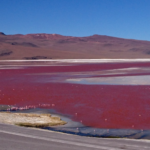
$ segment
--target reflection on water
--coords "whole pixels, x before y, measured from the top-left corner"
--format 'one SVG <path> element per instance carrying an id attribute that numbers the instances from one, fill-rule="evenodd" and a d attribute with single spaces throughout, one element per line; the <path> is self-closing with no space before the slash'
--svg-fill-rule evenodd
<path id="1" fill-rule="evenodd" d="M 116 77 L 100 77 L 90 78 L 86 78 L 70 79 L 66 79 L 66 82 L 69 83 L 81 84 L 94 85 L 150 85 L 150 75 L 145 75 L 141 76 L 132 76 Z"/>
<path id="2" fill-rule="evenodd" d="M 130 67 L 132 68 L 113 69 L 101 70 L 100 72 L 99 70 L 93 71 L 89 71 L 71 72 L 62 72 L 56 73 L 58 72 L 52 73 L 44 73 L 28 74 L 29 76 L 31 75 L 38 76 L 38 80 L 35 81 L 38 82 L 45 83 L 49 82 L 54 83 L 56 82 L 61 83 L 61 82 L 77 84 L 94 85 L 150 85 L 150 68 L 148 67 L 135 67 Z"/>

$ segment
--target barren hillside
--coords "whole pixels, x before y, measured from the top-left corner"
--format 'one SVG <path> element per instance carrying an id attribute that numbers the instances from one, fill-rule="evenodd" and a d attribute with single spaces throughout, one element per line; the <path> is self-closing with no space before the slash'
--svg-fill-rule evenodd
<path id="1" fill-rule="evenodd" d="M 100 35 L 96 35 L 85 37 L 78 37 L 64 36 L 56 34 L 31 34 L 23 35 L 19 34 L 13 35 L 5 35 L 4 33 L 0 32 L 0 60 L 7 60 L 12 59 L 10 60 L 21 59 L 27 60 L 34 59 L 86 59 L 113 58 L 150 58 L 150 41 L 145 41 L 128 39 L 118 38 L 108 36 Z"/>

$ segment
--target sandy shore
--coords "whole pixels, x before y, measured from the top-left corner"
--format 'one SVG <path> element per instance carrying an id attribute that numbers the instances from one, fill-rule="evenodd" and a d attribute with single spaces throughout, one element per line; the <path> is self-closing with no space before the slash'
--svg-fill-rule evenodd
<path id="1" fill-rule="evenodd" d="M 22 113 L 18 113 L 4 112 L 0 112 L 0 123 L 2 123 L 16 125 L 30 127 L 46 127 L 62 125 L 66 124 L 66 122 L 61 120 L 59 117 L 53 117 L 49 114 L 38 114 Z"/>

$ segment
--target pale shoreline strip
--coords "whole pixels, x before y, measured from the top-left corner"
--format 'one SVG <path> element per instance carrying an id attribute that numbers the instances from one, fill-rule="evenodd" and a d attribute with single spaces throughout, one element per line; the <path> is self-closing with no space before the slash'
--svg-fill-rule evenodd
<path id="1" fill-rule="evenodd" d="M 58 62 L 62 63 L 60 62 L 67 63 L 100 63 L 107 62 L 105 63 L 110 62 L 150 62 L 150 59 L 45 59 L 47 60 L 43 59 L 39 59 L 41 60 L 0 60 L 0 62 Z"/>

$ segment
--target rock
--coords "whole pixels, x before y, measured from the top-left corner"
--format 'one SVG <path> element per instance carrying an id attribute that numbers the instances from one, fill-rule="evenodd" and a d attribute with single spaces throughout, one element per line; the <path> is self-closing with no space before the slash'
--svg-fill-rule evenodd
<path id="1" fill-rule="evenodd" d="M 16 42 L 12 42 L 14 43 L 11 43 L 11 45 L 16 45 L 23 46 L 34 47 L 38 47 L 34 44 L 29 42 L 24 42 L 20 43 Z"/>
<path id="2" fill-rule="evenodd" d="M 0 32 L 0 35 L 6 35 L 2 32 Z"/>
<path id="3" fill-rule="evenodd" d="M 49 58 L 45 56 L 34 56 L 32 57 L 24 57 L 24 59 L 29 60 L 44 59 L 51 59 L 53 58 Z"/>
<path id="4" fill-rule="evenodd" d="M 0 52 L 0 56 L 7 56 L 11 54 L 12 53 L 14 53 L 12 51 L 8 50 L 3 50 L 1 51 Z"/>

